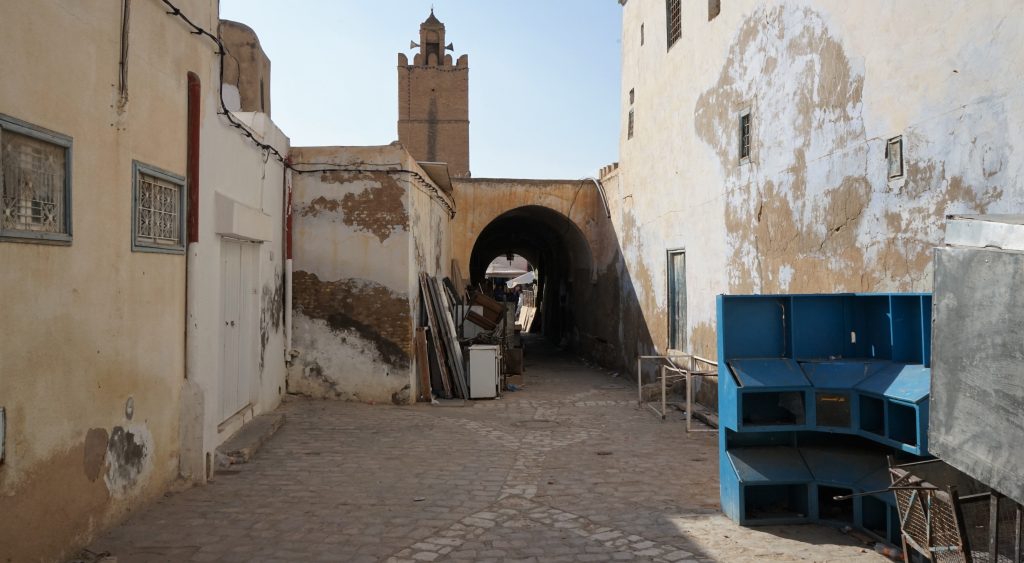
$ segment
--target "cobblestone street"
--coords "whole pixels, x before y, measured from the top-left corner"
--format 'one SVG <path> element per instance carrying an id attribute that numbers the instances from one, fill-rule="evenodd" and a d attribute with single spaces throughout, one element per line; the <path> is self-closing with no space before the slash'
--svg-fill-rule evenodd
<path id="1" fill-rule="evenodd" d="M 527 350 L 526 388 L 494 401 L 478 401 L 466 407 L 368 405 L 292 398 L 282 406 L 287 422 L 250 463 L 219 473 L 214 483 L 168 496 L 93 543 L 92 552 L 108 551 L 122 563 L 141 561 L 619 561 L 881 561 L 885 559 L 834 529 L 816 526 L 785 526 L 750 529 L 737 527 L 718 511 L 717 442 L 715 433 L 686 434 L 680 416 L 662 423 L 652 412 L 637 410 L 633 384 L 536 344 Z"/>

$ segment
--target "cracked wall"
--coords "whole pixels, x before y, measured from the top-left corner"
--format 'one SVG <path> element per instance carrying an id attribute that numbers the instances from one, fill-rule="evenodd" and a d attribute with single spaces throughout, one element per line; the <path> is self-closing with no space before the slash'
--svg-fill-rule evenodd
<path id="1" fill-rule="evenodd" d="M 642 311 L 639 321 L 649 328 L 653 348 L 665 350 L 668 342 L 666 250 L 685 249 L 687 256 L 688 351 L 714 358 L 716 351 L 714 295 L 721 293 L 885 291 L 931 291 L 932 248 L 942 241 L 944 218 L 947 214 L 1017 212 L 1024 201 L 1022 163 L 1024 100 L 1013 70 L 1024 63 L 1022 14 L 1009 2 L 994 2 L 983 10 L 967 10 L 955 1 L 925 7 L 902 3 L 880 11 L 845 2 L 730 3 L 716 19 L 684 18 L 683 38 L 669 50 L 661 33 L 639 45 L 639 28 L 663 29 L 665 11 L 647 3 L 628 2 L 623 11 L 623 96 L 635 89 L 635 138 L 621 138 L 620 184 L 610 198 L 626 265 Z M 904 178 L 887 179 L 885 141 L 898 135 L 904 140 Z M 752 151 L 747 164 L 739 159 L 739 114 L 746 109 L 752 113 Z M 960 14 L 953 25 L 947 14 Z"/>

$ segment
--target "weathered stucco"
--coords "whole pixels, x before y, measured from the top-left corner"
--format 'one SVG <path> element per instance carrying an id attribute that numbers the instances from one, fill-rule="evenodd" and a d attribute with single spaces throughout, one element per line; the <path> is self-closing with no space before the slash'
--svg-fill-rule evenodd
<path id="1" fill-rule="evenodd" d="M 0 341 L 0 406 L 6 410 L 5 457 L 0 472 L 0 561 L 61 561 L 130 511 L 159 496 L 178 473 L 178 419 L 185 368 L 185 255 L 132 252 L 132 160 L 185 176 L 187 72 L 196 71 L 208 92 L 215 92 L 216 58 L 209 44 L 196 40 L 157 3 L 135 2 L 132 7 L 126 100 L 119 105 L 118 73 L 121 3 L 17 0 L 4 3 L 4 56 L 0 58 L 0 112 L 73 138 L 71 171 L 73 240 L 70 245 L 0 242 L 0 322 L 6 328 Z M 216 1 L 184 0 L 177 4 L 209 29 L 217 27 Z M 131 422 L 125 416 L 125 406 L 130 397 L 135 411 Z"/>
<path id="2" fill-rule="evenodd" d="M 222 77 L 225 88 L 225 101 L 231 111 L 258 112 L 269 116 L 271 112 L 271 62 L 263 50 L 257 35 L 251 28 L 241 23 L 222 19 L 218 26 L 218 34 L 230 55 L 225 58 Z"/>
<path id="3" fill-rule="evenodd" d="M 11 328 L 0 341 L 0 406 L 6 409 L 5 459 L 0 466 L 0 513 L 15 516 L 0 519 L 0 561 L 64 561 L 101 531 L 162 494 L 176 477 L 201 483 L 207 474 L 206 457 L 237 425 L 220 428 L 217 413 L 220 257 L 216 199 L 225 197 L 268 221 L 274 235 L 261 246 L 258 284 L 271 292 L 257 313 L 266 322 L 253 351 L 264 358 L 253 378 L 260 391 L 247 416 L 275 407 L 284 381 L 283 331 L 279 320 L 283 299 L 276 298 L 283 268 L 281 233 L 283 167 L 228 125 L 220 112 L 219 63 L 212 41 L 194 34 L 158 2 L 134 2 L 130 11 L 126 98 L 118 90 L 122 3 L 70 3 L 47 0 L 4 5 L 6 56 L 1 59 L 0 108 L 4 114 L 72 137 L 72 244 L 64 245 L 0 242 L 0 323 Z M 199 242 L 180 255 L 132 251 L 132 161 L 138 161 L 186 177 L 188 73 L 199 78 Z M 217 2 L 210 0 L 183 0 L 174 4 L 205 30 L 218 29 Z M 287 141 L 263 114 L 235 114 L 257 137 L 287 152 Z M 61 42 L 54 43 L 52 30 L 60 30 Z"/>
<path id="4" fill-rule="evenodd" d="M 315 275 L 302 271 L 295 271 L 293 278 L 294 307 L 296 311 L 309 318 L 324 320 L 332 331 L 357 335 L 373 344 L 377 354 L 385 364 L 408 369 L 411 352 L 408 339 L 409 321 L 406 317 L 409 309 L 409 300 L 405 294 L 397 293 L 370 281 L 349 279 L 333 281 L 321 281 Z"/>
<path id="5" fill-rule="evenodd" d="M 855 3 L 822 0 L 814 2 L 729 2 L 715 19 L 684 17 L 682 38 L 668 50 L 664 33 L 650 33 L 640 46 L 639 29 L 664 30 L 665 12 L 658 3 L 630 2 L 623 7 L 623 124 L 630 108 L 635 114 L 634 138 L 621 134 L 621 167 L 606 182 L 625 263 L 642 312 L 637 319 L 651 335 L 651 349 L 666 350 L 668 341 L 666 250 L 686 250 L 687 351 L 714 358 L 716 352 L 714 295 L 722 293 L 882 291 L 930 291 L 932 248 L 941 242 L 943 217 L 952 213 L 1009 212 L 1024 203 L 1023 101 L 1013 70 L 1024 63 L 1022 13 L 1010 2 L 994 2 L 977 11 L 955 0 L 936 4 L 898 3 L 881 10 Z M 903 138 L 905 177 L 891 180 L 887 177 L 885 141 L 899 135 Z M 746 109 L 752 113 L 752 151 L 748 162 L 739 162 L 739 114 Z"/>
<path id="6" fill-rule="evenodd" d="M 419 317 L 418 272 L 446 275 L 450 260 L 449 207 L 455 206 L 449 195 L 442 193 L 400 144 L 378 147 L 323 147 L 294 149 L 291 156 L 300 172 L 294 175 L 294 207 L 293 348 L 299 353 L 289 370 L 288 391 L 314 396 L 371 402 L 405 403 L 411 400 L 414 368 L 412 342 L 415 323 Z"/>
<path id="7" fill-rule="evenodd" d="M 309 206 L 300 210 L 301 215 L 317 215 L 322 211 L 339 213 L 344 224 L 355 229 L 372 233 L 383 243 L 395 229 L 408 230 L 408 214 L 404 200 L 405 190 L 395 178 L 385 173 L 364 173 L 359 176 L 376 185 L 368 187 L 357 193 L 345 193 L 340 200 L 329 200 L 322 196 L 311 201 Z M 321 172 L 320 182 L 327 184 L 343 184 L 352 181 L 350 173 L 336 172 Z"/>

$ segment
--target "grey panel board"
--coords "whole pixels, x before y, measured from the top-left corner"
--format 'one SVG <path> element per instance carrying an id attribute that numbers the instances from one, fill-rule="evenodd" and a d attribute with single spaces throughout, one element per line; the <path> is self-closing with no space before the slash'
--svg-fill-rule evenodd
<path id="1" fill-rule="evenodd" d="M 779 388 L 810 387 L 810 383 L 796 361 L 786 358 L 770 358 L 766 359 L 733 359 L 728 362 L 745 390 L 761 388 Z"/>
<path id="2" fill-rule="evenodd" d="M 935 275 L 931 400 L 929 427 L 929 450 L 949 464 L 1019 502 L 1024 502 L 1024 253 L 992 249 L 940 248 L 936 250 Z"/>
<path id="3" fill-rule="evenodd" d="M 798 449 L 791 447 L 777 447 L 747 447 L 730 449 L 727 453 L 741 482 L 745 484 L 765 484 L 810 482 L 813 478 L 802 458 Z"/>
<path id="4" fill-rule="evenodd" d="M 847 487 L 857 482 L 879 469 L 887 467 L 885 454 L 876 449 L 871 449 L 845 445 L 841 446 L 806 446 L 799 449 L 816 482 L 827 484 L 835 484 Z"/>

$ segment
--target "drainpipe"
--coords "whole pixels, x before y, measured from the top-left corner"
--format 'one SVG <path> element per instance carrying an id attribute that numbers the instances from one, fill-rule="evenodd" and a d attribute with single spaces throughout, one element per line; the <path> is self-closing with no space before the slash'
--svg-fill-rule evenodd
<path id="1" fill-rule="evenodd" d="M 201 483 L 209 479 L 210 475 L 204 464 L 205 454 L 205 426 L 202 412 L 204 404 L 198 381 L 201 371 L 200 358 L 201 342 L 195 320 L 199 305 L 200 283 L 199 245 L 200 143 L 202 94 L 200 77 L 190 71 L 187 76 L 186 182 L 185 237 L 186 248 L 185 267 L 184 356 L 184 383 L 182 387 L 182 400 L 179 424 L 179 443 L 178 472 L 180 477 L 192 482 Z"/>
<path id="2" fill-rule="evenodd" d="M 285 301 L 284 313 L 285 317 L 285 357 L 286 365 L 290 365 L 293 359 L 292 350 L 292 291 L 293 269 L 293 255 L 292 234 L 293 230 L 292 207 L 291 161 L 289 156 L 285 161 L 283 173 L 283 187 L 284 207 L 283 211 L 284 231 Z"/>
<path id="3" fill-rule="evenodd" d="M 197 271 L 197 249 L 199 226 L 199 185 L 201 106 L 201 80 L 194 72 L 188 72 L 187 77 L 187 117 L 186 140 L 186 243 L 185 278 L 185 379 L 193 379 L 197 372 L 197 356 L 195 349 L 197 344 L 192 321 L 192 310 L 196 303 L 195 294 L 196 290 L 193 277 Z"/>

